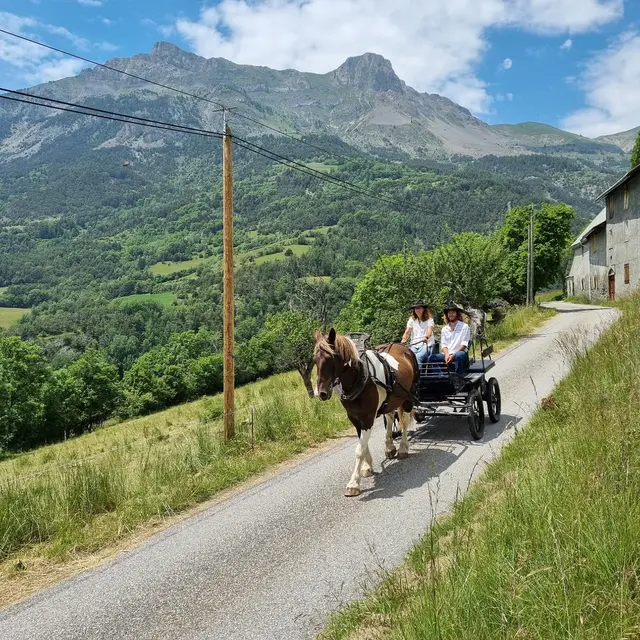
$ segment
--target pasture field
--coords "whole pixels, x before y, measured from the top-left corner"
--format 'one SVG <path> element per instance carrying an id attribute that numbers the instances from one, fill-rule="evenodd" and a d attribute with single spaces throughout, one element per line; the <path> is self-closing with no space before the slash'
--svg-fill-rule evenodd
<path id="1" fill-rule="evenodd" d="M 570 638 L 578 640 L 640 637 L 640 555 L 637 548 L 640 537 L 640 347 L 638 336 L 639 295 L 620 303 L 623 315 L 592 349 L 585 351 L 578 335 L 564 345 L 574 358 L 574 368 L 524 430 L 520 430 L 449 515 L 436 523 L 408 557 L 402 569 L 387 575 L 375 591 L 335 616 L 320 637 L 326 640 L 357 638 L 423 639 Z"/>
<path id="2" fill-rule="evenodd" d="M 29 312 L 29 309 L 10 307 L 0 307 L 0 328 L 7 328 L 11 326 L 17 322 L 22 316 Z"/>
<path id="3" fill-rule="evenodd" d="M 231 444 L 222 443 L 222 395 L 205 398 L 144 417 L 109 426 L 85 435 L 8 458 L 0 463 L 0 602 L 13 602 L 73 568 L 82 568 L 105 549 L 145 535 L 168 518 L 212 497 L 218 492 L 351 428 L 337 399 L 324 403 L 307 398 L 299 373 L 287 373 L 241 387 L 236 391 L 236 438 Z M 520 331 L 535 324 L 533 316 L 525 323 L 514 323 Z M 254 449 L 251 444 L 250 416 L 254 410 Z M 538 324 L 548 318 L 546 313 L 537 314 Z M 510 328 L 504 335 L 515 336 L 517 330 Z"/>
<path id="4" fill-rule="evenodd" d="M 171 306 L 175 300 L 175 294 L 171 292 L 162 292 L 164 293 L 146 294 L 136 294 L 115 299 L 111 302 L 119 304 L 125 304 L 135 302 L 146 302 L 150 301 L 157 302 L 165 306 Z"/>
<path id="5" fill-rule="evenodd" d="M 8 289 L 8 287 L 0 287 L 0 296 L 1 298 Z"/>
<path id="6" fill-rule="evenodd" d="M 310 245 L 293 245 L 285 246 L 282 252 L 261 256 L 255 258 L 255 264 L 259 265 L 268 262 L 283 260 L 286 258 L 285 253 L 289 248 L 295 256 L 302 256 L 310 250 Z"/>
<path id="7" fill-rule="evenodd" d="M 149 271 L 157 275 L 169 275 L 190 269 L 196 268 L 207 261 L 207 258 L 196 258 L 188 261 L 176 262 L 163 262 L 157 263 L 149 267 Z"/>

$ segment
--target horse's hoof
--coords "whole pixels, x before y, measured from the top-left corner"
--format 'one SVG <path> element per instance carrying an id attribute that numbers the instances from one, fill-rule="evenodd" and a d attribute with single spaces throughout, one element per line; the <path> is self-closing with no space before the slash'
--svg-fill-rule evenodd
<path id="1" fill-rule="evenodd" d="M 374 474 L 371 468 L 366 468 L 362 470 L 361 477 L 370 477 L 374 475 Z"/>
<path id="2" fill-rule="evenodd" d="M 388 450 L 386 451 L 386 455 L 387 459 L 393 459 L 396 457 L 397 453 L 398 452 L 394 449 L 392 450 Z"/>
<path id="3" fill-rule="evenodd" d="M 399 450 L 397 458 L 402 460 L 406 459 L 409 457 L 409 453 L 406 451 L 400 451 Z"/>
<path id="4" fill-rule="evenodd" d="M 347 487 L 344 495 L 347 497 L 354 497 L 359 495 L 360 493 L 360 488 L 356 487 Z"/>

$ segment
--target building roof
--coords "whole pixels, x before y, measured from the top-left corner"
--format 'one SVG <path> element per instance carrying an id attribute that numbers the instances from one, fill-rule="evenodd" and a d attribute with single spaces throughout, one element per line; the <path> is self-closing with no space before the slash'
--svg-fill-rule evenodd
<path id="1" fill-rule="evenodd" d="M 596 202 L 597 201 L 605 197 L 610 193 L 616 189 L 629 179 L 636 174 L 640 172 L 640 164 L 628 171 L 620 180 L 619 180 L 596 198 Z"/>
<path id="2" fill-rule="evenodd" d="M 570 248 L 574 248 L 584 243 L 594 230 L 605 224 L 606 224 L 606 206 L 600 212 L 591 222 L 581 233 L 572 244 Z"/>

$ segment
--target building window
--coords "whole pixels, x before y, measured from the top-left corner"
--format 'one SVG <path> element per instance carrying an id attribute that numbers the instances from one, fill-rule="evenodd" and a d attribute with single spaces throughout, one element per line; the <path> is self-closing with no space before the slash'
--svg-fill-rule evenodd
<path id="1" fill-rule="evenodd" d="M 630 240 L 629 221 L 628 219 L 624 221 L 623 231 L 624 229 L 624 241 L 627 242 Z"/>
<path id="2" fill-rule="evenodd" d="M 609 245 L 610 249 L 613 248 L 613 229 L 609 229 Z"/>
<path id="3" fill-rule="evenodd" d="M 598 286 L 598 281 L 597 276 L 594 276 L 593 279 L 593 289 L 596 290 L 597 290 Z"/>
<path id="4" fill-rule="evenodd" d="M 592 253 L 596 253 L 597 249 L 597 235 L 594 233 L 592 236 Z"/>
<path id="5" fill-rule="evenodd" d="M 581 290 L 584 291 L 585 287 L 585 283 L 584 278 L 581 278 Z"/>
<path id="6" fill-rule="evenodd" d="M 608 198 L 608 207 L 609 217 L 610 219 L 614 217 L 614 198 L 611 194 Z"/>
<path id="7" fill-rule="evenodd" d="M 624 191 L 624 208 L 625 210 L 629 208 L 629 190 L 628 186 L 625 186 Z"/>
<path id="8" fill-rule="evenodd" d="M 624 265 L 624 283 L 629 285 L 630 281 L 630 266 L 628 263 Z"/>

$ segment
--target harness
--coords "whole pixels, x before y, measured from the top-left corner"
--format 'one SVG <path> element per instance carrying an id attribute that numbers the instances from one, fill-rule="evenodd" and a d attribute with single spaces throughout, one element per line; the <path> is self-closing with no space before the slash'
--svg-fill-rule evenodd
<path id="1" fill-rule="evenodd" d="M 407 390 L 396 381 L 396 373 L 392 368 L 386 358 L 382 356 L 381 352 L 389 349 L 390 345 L 375 350 L 371 349 L 367 350 L 364 345 L 365 340 L 357 340 L 356 345 L 358 353 L 356 381 L 348 391 L 344 389 L 337 376 L 332 385 L 339 391 L 341 401 L 353 401 L 361 395 L 369 381 L 373 381 L 375 385 L 385 391 L 386 396 L 377 412 L 377 416 L 385 414 L 389 403 L 389 399 L 396 384 L 415 399 L 414 390 Z M 381 364 L 384 380 L 381 380 L 376 370 L 376 363 Z"/>

